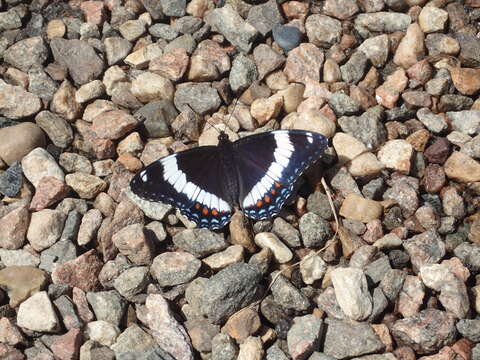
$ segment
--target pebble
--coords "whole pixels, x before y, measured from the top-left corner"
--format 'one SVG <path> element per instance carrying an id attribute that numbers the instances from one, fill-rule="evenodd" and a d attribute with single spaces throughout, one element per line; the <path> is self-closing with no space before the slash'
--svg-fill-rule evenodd
<path id="1" fill-rule="evenodd" d="M 323 115 L 321 111 L 314 109 L 310 109 L 295 116 L 292 125 L 286 125 L 284 120 L 282 124 L 282 128 L 287 128 L 303 130 L 308 131 L 313 131 L 323 135 L 328 138 L 332 137 L 335 133 L 335 125 L 334 121 Z"/>
<path id="2" fill-rule="evenodd" d="M 144 226 L 138 223 L 133 223 L 135 224 L 128 225 L 113 233 L 112 239 L 113 243 L 120 253 L 128 257 L 130 261 L 137 265 L 145 265 L 150 264 L 153 258 L 153 250 L 151 242 L 145 233 Z"/>
<path id="3" fill-rule="evenodd" d="M 106 321 L 118 327 L 126 311 L 127 306 L 127 302 L 114 290 L 109 291 L 89 292 L 86 295 L 88 301 L 94 313 L 97 320 L 101 320 Z"/>
<path id="4" fill-rule="evenodd" d="M 287 342 L 289 353 L 293 359 L 300 359 L 305 358 L 311 354 L 317 347 L 320 338 L 320 334 L 323 328 L 323 321 L 314 315 L 304 315 L 306 316 L 296 317 L 293 324 L 287 334 Z"/>
<path id="5" fill-rule="evenodd" d="M 75 96 L 75 101 L 80 104 L 90 101 L 103 96 L 105 93 L 105 87 L 101 80 L 94 80 L 83 85 L 76 91 Z"/>
<path id="6" fill-rule="evenodd" d="M 145 302 L 146 310 L 146 323 L 152 332 L 150 333 L 159 346 L 170 354 L 174 359 L 183 360 L 194 360 L 193 351 L 190 340 L 187 333 L 181 324 L 177 321 L 169 307 L 168 302 L 159 294 L 149 294 Z M 168 339 L 164 336 L 167 332 L 169 334 Z"/>
<path id="7" fill-rule="evenodd" d="M 424 33 L 430 33 L 439 32 L 443 31 L 446 23 L 448 19 L 448 12 L 442 9 L 430 6 L 427 6 L 423 8 L 418 17 L 419 24 L 421 28 Z"/>
<path id="8" fill-rule="evenodd" d="M 393 109 L 395 107 L 396 103 L 399 98 L 400 94 L 406 88 L 408 81 L 405 71 L 400 68 L 393 72 L 392 74 L 388 75 L 385 82 L 375 90 L 375 98 L 378 103 L 389 109 Z"/>
<path id="9" fill-rule="evenodd" d="M 82 108 L 80 103 L 79 105 L 75 100 L 75 89 L 68 80 L 64 80 L 60 86 L 55 93 L 52 99 L 50 108 L 53 112 L 58 114 L 64 118 L 68 120 L 73 120 L 79 118 L 81 115 Z"/>
<path id="10" fill-rule="evenodd" d="M 407 141 L 403 140 L 391 140 L 386 142 L 383 147 L 379 150 L 378 155 L 378 160 L 383 163 L 387 167 L 407 174 L 410 172 L 411 164 L 411 159 L 413 154 L 413 150 L 412 146 Z"/>
<path id="11" fill-rule="evenodd" d="M 445 309 L 453 314 L 458 318 L 465 318 L 469 310 L 469 300 L 466 287 L 463 281 L 456 277 L 452 271 L 444 264 L 434 264 L 421 267 L 419 273 L 423 283 L 428 287 L 440 293 L 439 300 Z"/>
<path id="12" fill-rule="evenodd" d="M 129 20 L 120 25 L 119 30 L 119 31 L 123 37 L 127 40 L 132 42 L 136 40 L 142 36 L 145 33 L 146 29 L 146 25 L 143 21 L 139 20 Z"/>
<path id="13" fill-rule="evenodd" d="M 287 52 L 296 48 L 300 43 L 302 39 L 303 35 L 301 31 L 297 27 L 293 26 L 288 26 L 280 24 L 275 24 L 272 29 L 272 33 L 274 41 L 285 51 Z"/>
<path id="14" fill-rule="evenodd" d="M 373 65 L 378 68 L 384 66 L 387 60 L 389 53 L 388 39 L 388 35 L 384 34 L 369 38 L 362 42 L 358 48 L 359 51 L 363 52 Z"/>
<path id="15" fill-rule="evenodd" d="M 8 250 L 3 247 L 0 251 L 0 258 L 3 264 L 7 267 L 16 265 L 21 266 L 25 266 L 38 267 L 40 260 L 38 255 L 33 254 L 26 250 L 21 249 L 17 250 Z"/>
<path id="16" fill-rule="evenodd" d="M 452 216 L 458 219 L 462 219 L 465 215 L 465 207 L 463 199 L 454 187 L 447 187 L 442 190 L 441 194 L 442 196 L 442 205 L 444 213 L 448 216 Z"/>
<path id="17" fill-rule="evenodd" d="M 42 148 L 46 146 L 46 140 L 44 132 L 35 124 L 29 122 L 25 122 L 17 125 L 0 128 L 0 137 L 2 140 L 0 143 L 0 158 L 8 165 L 10 165 L 17 161 L 21 161 L 23 157 L 29 153 L 34 149 L 38 147 Z"/>
<path id="18" fill-rule="evenodd" d="M 342 75 L 342 79 L 349 84 L 356 84 L 363 78 L 366 73 L 368 64 L 368 59 L 362 51 L 358 51 L 354 53 L 344 65 L 340 66 L 340 70 Z"/>
<path id="19" fill-rule="evenodd" d="M 278 217 L 274 219 L 273 224 L 271 231 L 274 234 L 283 242 L 287 244 L 290 247 L 300 247 L 301 245 L 300 233 L 296 228 L 282 218 Z"/>
<path id="20" fill-rule="evenodd" d="M 22 187 L 23 183 L 22 169 L 20 163 L 15 162 L 4 172 L 0 173 L 0 193 L 6 196 L 14 197 L 19 193 Z"/>
<path id="21" fill-rule="evenodd" d="M 332 144 L 337 154 L 339 163 L 342 164 L 351 161 L 359 155 L 367 151 L 367 147 L 360 141 L 351 135 L 340 132 L 335 134 L 332 140 Z"/>
<path id="22" fill-rule="evenodd" d="M 261 339 L 257 337 L 249 337 L 240 345 L 237 360 L 259 360 L 263 358 L 264 354 L 263 346 Z"/>
<path id="23" fill-rule="evenodd" d="M 410 256 L 413 267 L 415 271 L 418 271 L 422 266 L 439 262 L 445 254 L 445 245 L 441 239 L 439 234 L 434 230 L 429 230 L 429 231 L 416 235 L 405 241 L 404 240 L 403 246 Z"/>
<path id="24" fill-rule="evenodd" d="M 456 257 L 457 257 L 461 260 L 463 265 L 467 267 L 472 273 L 477 273 L 480 269 L 480 258 L 478 257 L 480 253 L 480 247 L 478 244 L 474 244 L 463 242 L 454 249 L 454 253 Z"/>
<path id="25" fill-rule="evenodd" d="M 79 229 L 77 238 L 77 242 L 79 246 L 84 246 L 94 239 L 101 224 L 103 218 L 100 210 L 96 209 L 89 209 L 82 218 L 82 220 Z"/>
<path id="26" fill-rule="evenodd" d="M 180 80 L 183 76 L 188 68 L 189 62 L 189 58 L 186 50 L 182 48 L 177 48 L 179 49 L 174 49 L 165 54 L 161 56 L 158 55 L 152 58 L 149 65 L 149 70 L 152 72 L 162 76 L 165 78 L 175 82 Z M 192 59 L 192 64 L 190 69 L 189 78 L 191 73 L 193 78 L 198 78 L 198 75 L 196 76 L 193 75 L 194 70 L 192 70 L 193 62 L 193 57 Z"/>
<path id="27" fill-rule="evenodd" d="M 75 172 L 77 173 L 67 174 L 65 177 L 66 184 L 72 188 L 81 198 L 87 199 L 91 199 L 95 198 L 98 194 L 106 189 L 107 185 L 103 180 L 96 176 L 88 174 L 81 172 Z"/>
<path id="28" fill-rule="evenodd" d="M 475 343 L 478 343 L 480 339 L 480 322 L 479 320 L 471 319 L 463 319 L 459 321 L 458 321 L 456 325 L 457 328 L 460 333 L 466 338 Z"/>
<path id="29" fill-rule="evenodd" d="M 259 233 L 255 235 L 255 243 L 262 248 L 267 248 L 272 251 L 273 255 L 277 262 L 281 264 L 289 261 L 293 258 L 293 254 L 290 250 L 285 244 L 281 242 L 275 234 L 271 233 Z"/>
<path id="30" fill-rule="evenodd" d="M 67 284 L 72 287 L 76 287 L 86 291 L 90 291 L 96 289 L 99 284 L 98 275 L 103 265 L 96 252 L 94 249 L 92 249 L 74 259 L 67 262 L 56 267 L 52 273 L 52 280 L 54 284 Z"/>
<path id="31" fill-rule="evenodd" d="M 455 130 L 468 135 L 475 135 L 479 133 L 480 127 L 480 110 L 466 110 L 462 111 L 452 111 L 446 113 L 449 120 L 451 121 L 453 130 Z"/>
<path id="32" fill-rule="evenodd" d="M 97 78 L 103 72 L 103 62 L 96 54 L 94 49 L 88 42 L 76 39 L 69 39 L 55 38 L 51 40 L 50 45 L 55 60 L 61 65 L 67 68 L 70 75 L 75 83 L 82 85 L 87 83 Z"/>
<path id="33" fill-rule="evenodd" d="M 217 90 L 207 84 L 198 84 L 189 83 L 177 88 L 174 97 L 174 102 L 177 109 L 184 112 L 189 107 L 198 114 L 202 115 L 213 112 L 219 108 L 221 100 L 218 94 Z"/>
<path id="34" fill-rule="evenodd" d="M 422 108 L 417 111 L 417 119 L 425 125 L 427 129 L 437 134 L 442 132 L 447 129 L 447 123 L 444 117 L 440 115 L 435 114 L 427 108 Z"/>
<path id="35" fill-rule="evenodd" d="M 20 344 L 25 343 L 25 339 L 21 332 L 15 324 L 11 322 L 11 320 L 3 316 L 0 320 L 0 338 L 1 342 L 10 345 L 14 346 Z"/>
<path id="36" fill-rule="evenodd" d="M 261 325 L 260 318 L 258 312 L 250 308 L 245 309 L 230 317 L 222 328 L 222 332 L 227 334 L 238 342 L 243 342 L 250 336 L 256 333 L 260 329 Z"/>
<path id="37" fill-rule="evenodd" d="M 425 40 L 425 44 L 428 50 L 429 56 L 434 56 L 438 55 L 442 53 L 454 56 L 460 52 L 460 45 L 458 41 L 454 38 L 448 35 L 440 33 L 436 33 L 432 34 L 428 34 Z"/>
<path id="38" fill-rule="evenodd" d="M 461 152 L 453 152 L 447 160 L 444 165 L 445 173 L 448 178 L 461 182 L 475 182 L 480 180 L 480 165 L 477 161 L 466 155 Z"/>
<path id="39" fill-rule="evenodd" d="M 269 121 L 276 118 L 280 113 L 282 109 L 283 105 L 283 97 L 276 95 L 266 98 L 259 98 L 254 100 L 251 105 L 250 111 L 253 118 L 257 121 L 259 125 L 265 125 Z"/>
<path id="40" fill-rule="evenodd" d="M 284 72 L 289 82 L 294 82 L 306 84 L 309 82 L 318 82 L 320 79 L 320 70 L 324 61 L 324 53 L 316 46 L 309 43 L 304 43 L 289 52 L 285 63 Z"/>
<path id="41" fill-rule="evenodd" d="M 117 337 L 120 333 L 118 327 L 106 321 L 102 320 L 96 320 L 98 321 L 93 321 L 87 324 L 85 333 L 88 335 L 89 339 L 97 342 L 103 345 L 108 346 L 112 346 L 115 342 Z"/>
<path id="42" fill-rule="evenodd" d="M 261 275 L 258 266 L 241 263 L 237 264 L 233 264 L 220 271 L 208 279 L 205 285 L 201 305 L 202 310 L 209 319 L 211 323 L 216 324 L 221 323 L 234 313 L 252 302 L 255 295 L 255 288 L 261 279 Z"/>
<path id="43" fill-rule="evenodd" d="M 51 301 L 45 291 L 40 291 L 30 297 L 20 304 L 17 316 L 17 322 L 18 326 L 34 331 L 53 332 L 57 332 L 60 328 L 60 323 L 54 309 Z"/>
<path id="44" fill-rule="evenodd" d="M 418 276 L 407 275 L 404 280 L 403 285 L 398 297 L 398 304 L 399 312 L 406 318 L 414 315 L 418 313 L 423 303 L 425 295 L 425 288 L 422 282 Z"/>
<path id="45" fill-rule="evenodd" d="M 257 68 L 259 81 L 265 77 L 265 76 L 279 68 L 285 61 L 285 57 L 278 52 L 273 49 L 269 46 L 265 44 L 259 44 L 253 51 L 253 57 Z"/>
<path id="46" fill-rule="evenodd" d="M 366 354 L 374 353 L 379 351 L 383 351 L 384 345 L 373 330 L 372 326 L 364 322 L 354 322 L 346 320 L 344 321 L 332 319 L 326 320 L 327 330 L 325 337 L 323 352 L 327 355 L 339 359 L 353 357 L 357 357 Z"/>
<path id="47" fill-rule="evenodd" d="M 42 106 L 41 104 L 41 100 L 38 96 L 23 89 L 22 87 L 9 85 L 5 83 L 0 83 L 0 92 L 4 95 L 0 99 L 0 114 L 12 119 L 20 119 L 32 116 L 39 112 Z"/>
<path id="48" fill-rule="evenodd" d="M 55 300 L 54 301 L 54 305 L 58 310 L 66 329 L 70 330 L 73 329 L 79 329 L 83 326 L 83 322 L 79 317 L 76 310 L 75 306 L 71 299 L 66 295 L 62 295 Z"/>
<path id="49" fill-rule="evenodd" d="M 40 268 L 51 273 L 55 267 L 66 262 L 74 259 L 77 255 L 77 250 L 74 244 L 69 240 L 64 239 L 57 242 L 47 249 L 43 251 L 40 256 L 41 262 L 39 268 Z"/>
<path id="50" fill-rule="evenodd" d="M 48 57 L 48 50 L 41 36 L 35 36 L 22 40 L 18 41 L 7 48 L 3 54 L 3 57 L 5 62 L 22 71 L 26 72 L 36 65 L 42 65 Z"/>
<path id="51" fill-rule="evenodd" d="M 255 27 L 258 32 L 262 35 L 265 36 L 272 31 L 273 27 L 284 22 L 284 19 L 278 5 L 276 1 L 270 0 L 265 3 L 257 5 L 252 6 L 248 13 L 247 22 Z"/>
<path id="52" fill-rule="evenodd" d="M 298 311 L 303 311 L 307 310 L 310 306 L 310 302 L 308 298 L 293 284 L 285 277 L 283 275 L 279 275 L 274 282 L 271 287 L 272 296 L 276 304 L 277 304 L 286 310 L 288 309 Z M 276 271 L 270 274 L 270 278 L 272 279 L 277 275 Z"/>
<path id="53" fill-rule="evenodd" d="M 413 19 L 409 15 L 396 12 L 389 12 L 379 11 L 377 12 L 356 15 L 354 23 L 354 27 L 363 38 L 368 38 L 374 33 L 393 33 L 397 31 L 406 31 Z"/>
<path id="54" fill-rule="evenodd" d="M 115 65 L 125 59 L 130 52 L 132 48 L 132 44 L 128 40 L 121 37 L 113 36 L 115 37 L 109 37 L 104 40 L 105 50 L 107 61 L 109 66 Z"/>
<path id="55" fill-rule="evenodd" d="M 229 81 L 231 88 L 234 93 L 240 92 L 248 88 L 258 77 L 258 73 L 257 68 L 254 61 L 250 59 L 242 54 L 238 54 L 234 59 L 232 63 L 232 66 L 229 77 Z"/>
<path id="56" fill-rule="evenodd" d="M 211 255 L 201 260 L 213 270 L 220 270 L 232 264 L 237 263 L 243 262 L 244 258 L 244 248 L 240 245 L 233 245 L 220 252 Z"/>
<path id="57" fill-rule="evenodd" d="M 367 280 L 362 270 L 353 268 L 337 268 L 330 273 L 336 296 L 342 310 L 347 316 L 353 320 L 360 321 L 365 319 L 372 313 L 372 298 L 368 291 Z"/>
<path id="58" fill-rule="evenodd" d="M 431 145 L 427 147 L 424 153 L 425 157 L 430 163 L 434 163 L 443 164 L 447 159 L 451 152 L 451 145 L 446 138 L 437 138 Z"/>
<path id="59" fill-rule="evenodd" d="M 313 284 L 316 281 L 322 279 L 325 274 L 327 270 L 327 265 L 323 259 L 318 255 L 316 255 L 314 251 L 310 251 L 302 260 L 300 264 L 300 270 L 302 277 L 303 282 L 309 285 Z"/>
<path id="60" fill-rule="evenodd" d="M 59 116 L 55 114 L 48 111 L 42 111 L 35 117 L 35 121 L 40 128 L 42 128 L 48 136 L 53 143 L 55 145 L 61 148 L 65 148 L 69 146 L 73 140 L 73 131 L 71 127 L 66 120 Z"/>
<path id="61" fill-rule="evenodd" d="M 50 176 L 45 176 L 39 182 L 36 189 L 35 194 L 30 204 L 30 209 L 35 211 L 39 211 L 44 209 L 55 203 L 60 201 L 66 197 L 70 192 L 70 188 L 63 182 L 54 177 Z"/>
<path id="62" fill-rule="evenodd" d="M 141 327 L 136 324 L 132 324 L 123 331 L 116 339 L 115 343 L 110 347 L 114 351 L 117 358 L 127 357 L 133 354 L 143 354 L 155 351 L 156 344 L 152 336 L 145 332 Z"/>
<path id="63" fill-rule="evenodd" d="M 453 342 L 456 335 L 455 321 L 453 315 L 436 309 L 427 309 L 419 312 L 413 316 L 401 320 L 397 320 L 393 325 L 391 331 L 395 341 L 400 345 L 410 346 L 417 354 L 428 354 L 438 352 L 444 346 Z"/>
<path id="64" fill-rule="evenodd" d="M 237 358 L 238 350 L 237 346 L 234 340 L 228 335 L 223 333 L 219 333 L 213 338 L 211 343 L 212 353 L 212 359 L 218 359 L 233 360 Z"/>
<path id="65" fill-rule="evenodd" d="M 14 265 L 15 266 L 10 266 L 0 270 L 0 285 L 7 289 L 9 299 L 9 303 L 12 308 L 16 307 L 26 299 L 44 288 L 47 284 L 47 274 L 43 271 L 34 267 Z"/>
<path id="66" fill-rule="evenodd" d="M 186 229 L 174 235 L 172 239 L 175 246 L 189 253 L 198 258 L 202 258 L 208 255 L 224 250 L 229 246 L 228 242 L 224 239 L 223 234 L 218 234 L 207 229 Z"/>
<path id="67" fill-rule="evenodd" d="M 254 39 L 258 36 L 258 31 L 252 25 L 245 21 L 231 5 L 227 3 L 227 5 L 213 10 L 205 16 L 204 21 L 211 26 L 213 30 L 223 35 L 231 44 L 235 46 L 241 51 L 245 53 L 249 52 L 253 44 Z"/>
<path id="68" fill-rule="evenodd" d="M 380 218 L 383 212 L 383 206 L 379 202 L 367 199 L 355 194 L 349 194 L 343 202 L 339 212 L 341 216 L 351 220 L 357 220 L 362 222 L 367 223 L 372 220 Z"/>
<path id="69" fill-rule="evenodd" d="M 122 137 L 134 129 L 139 124 L 137 119 L 124 111 L 120 110 L 113 110 L 104 112 L 96 116 L 93 120 L 92 129 L 99 138 L 106 139 L 117 139 Z"/>
<path id="70" fill-rule="evenodd" d="M 387 133 L 382 121 L 384 113 L 382 108 L 377 106 L 369 109 L 360 116 L 353 116 L 349 117 L 345 116 L 338 119 L 338 123 L 340 126 L 341 130 L 359 140 L 370 150 L 375 149 L 385 142 Z"/>
<path id="71" fill-rule="evenodd" d="M 161 287 L 178 285 L 184 283 L 186 283 L 193 279 L 197 274 L 201 266 L 201 261 L 197 259 L 192 255 L 185 252 L 166 252 L 154 258 L 150 270 L 153 276 Z"/>
<path id="72" fill-rule="evenodd" d="M 37 251 L 43 250 L 54 244 L 60 237 L 62 233 L 64 224 L 66 217 L 63 213 L 57 210 L 45 209 L 40 211 L 32 213 L 29 227 L 27 233 L 27 238 L 32 247 Z"/>
<path id="73" fill-rule="evenodd" d="M 176 49 L 182 48 L 186 51 L 188 55 L 192 54 L 195 48 L 196 44 L 196 42 L 192 35 L 188 34 L 186 34 L 179 37 L 172 41 L 163 49 L 164 53 L 168 53 Z"/>
<path id="74" fill-rule="evenodd" d="M 338 92 L 333 94 L 329 100 L 329 104 L 332 109 L 338 117 L 345 115 L 352 115 L 357 114 L 360 110 L 360 104 L 358 103 L 350 97 L 342 93 Z"/>
<path id="75" fill-rule="evenodd" d="M 314 213 L 310 212 L 302 216 L 299 221 L 299 230 L 303 241 L 303 245 L 308 248 L 315 247 L 319 248 L 323 247 L 333 234 L 329 223 L 318 215 Z"/>
<path id="76" fill-rule="evenodd" d="M 341 23 L 340 21 L 331 17 L 319 14 L 312 14 L 306 19 L 305 26 L 306 31 L 309 41 L 314 45 L 321 47 L 328 47 L 340 41 L 341 35 L 342 34 Z"/>
<path id="77" fill-rule="evenodd" d="M 136 77 L 132 82 L 131 91 L 134 96 L 140 101 L 144 103 L 155 100 L 173 100 L 174 90 L 173 83 L 172 85 L 171 81 L 157 74 L 150 72 L 145 72 Z"/>
<path id="78" fill-rule="evenodd" d="M 379 173 L 383 170 L 385 166 L 380 162 L 374 154 L 370 153 L 364 153 L 355 158 L 351 162 L 348 166 L 349 173 L 353 176 L 364 176 L 375 175 Z"/>

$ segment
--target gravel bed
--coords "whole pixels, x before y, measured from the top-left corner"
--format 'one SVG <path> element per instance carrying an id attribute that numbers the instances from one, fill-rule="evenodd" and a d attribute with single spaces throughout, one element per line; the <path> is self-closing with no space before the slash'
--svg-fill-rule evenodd
<path id="1" fill-rule="evenodd" d="M 121 0 L 92 1 L 0 0 L 0 358 L 38 360 L 104 359 L 319 360 L 351 359 L 374 360 L 480 360 L 480 68 L 480 0 L 327 0 L 323 1 L 263 0 Z M 321 133 L 329 139 L 329 146 L 319 161 L 301 178 L 298 194 L 274 220 L 250 222 L 239 211 L 222 231 L 194 228 L 173 206 L 141 200 L 130 191 L 129 182 L 137 172 L 163 155 L 218 142 L 216 126 L 233 140 L 259 132 L 280 129 L 301 129 Z M 331 189 L 332 200 L 340 221 L 337 227 L 326 191 L 319 183 L 322 176 Z"/>

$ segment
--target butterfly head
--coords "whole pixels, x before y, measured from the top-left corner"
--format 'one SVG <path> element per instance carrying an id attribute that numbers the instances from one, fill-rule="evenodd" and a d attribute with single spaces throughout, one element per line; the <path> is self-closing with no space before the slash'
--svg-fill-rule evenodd
<path id="1" fill-rule="evenodd" d="M 220 131 L 219 136 L 218 134 L 218 139 L 220 143 L 223 142 L 227 142 L 229 141 L 229 137 L 227 133 L 223 131 Z"/>

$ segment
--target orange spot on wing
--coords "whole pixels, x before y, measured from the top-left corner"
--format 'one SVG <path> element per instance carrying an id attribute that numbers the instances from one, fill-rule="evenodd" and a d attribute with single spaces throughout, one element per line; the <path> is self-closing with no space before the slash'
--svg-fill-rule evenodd
<path id="1" fill-rule="evenodd" d="M 263 204 L 262 200 L 258 200 L 256 203 L 257 208 L 258 207 L 261 207 Z"/>
<path id="2" fill-rule="evenodd" d="M 276 182 L 275 182 L 274 186 L 277 188 L 280 188 L 281 186 L 281 184 L 280 184 Z"/>
<path id="3" fill-rule="evenodd" d="M 213 211 L 212 209 L 212 213 L 214 216 L 218 216 L 218 211 L 214 209 Z"/>
<path id="4" fill-rule="evenodd" d="M 264 199 L 266 203 L 270 203 L 271 202 L 271 198 L 267 195 L 265 195 Z"/>
<path id="5" fill-rule="evenodd" d="M 209 213 L 209 209 L 205 207 L 204 207 L 202 211 L 203 215 L 207 215 Z"/>
<path id="6" fill-rule="evenodd" d="M 200 209 L 200 204 L 196 203 L 198 204 L 195 204 L 195 209 L 198 209 L 196 210 Z"/>
<path id="7" fill-rule="evenodd" d="M 271 190 L 272 195 L 275 195 L 276 194 L 276 190 L 274 189 Z"/>

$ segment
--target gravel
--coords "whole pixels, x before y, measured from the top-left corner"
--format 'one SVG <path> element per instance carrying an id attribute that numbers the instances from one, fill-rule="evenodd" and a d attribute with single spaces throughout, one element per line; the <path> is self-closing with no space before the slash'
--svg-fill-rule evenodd
<path id="1" fill-rule="evenodd" d="M 165 0 L 64 2 L 0 0 L 0 187 L 0 353 L 9 358 L 84 359 L 296 359 L 323 360 L 361 358 L 368 360 L 416 359 L 424 357 L 478 359 L 480 352 L 480 223 L 478 195 L 480 191 L 480 46 L 477 1 L 396 1 L 392 0 L 260 1 Z M 128 186 L 135 174 L 161 157 L 203 145 L 216 145 L 219 129 L 224 129 L 232 140 L 273 129 L 300 129 L 322 133 L 330 141 L 322 157 L 295 183 L 293 195 L 275 218 L 255 222 L 236 210 L 229 225 L 217 231 L 195 228 L 174 206 L 137 197 Z M 265 170 L 260 160 L 272 155 L 255 150 L 243 179 Z M 300 161 L 303 149 L 296 146 L 290 157 Z M 206 175 L 211 163 L 193 164 Z M 319 183 L 323 175 L 329 190 Z M 163 175 L 156 172 L 153 183 Z"/>

